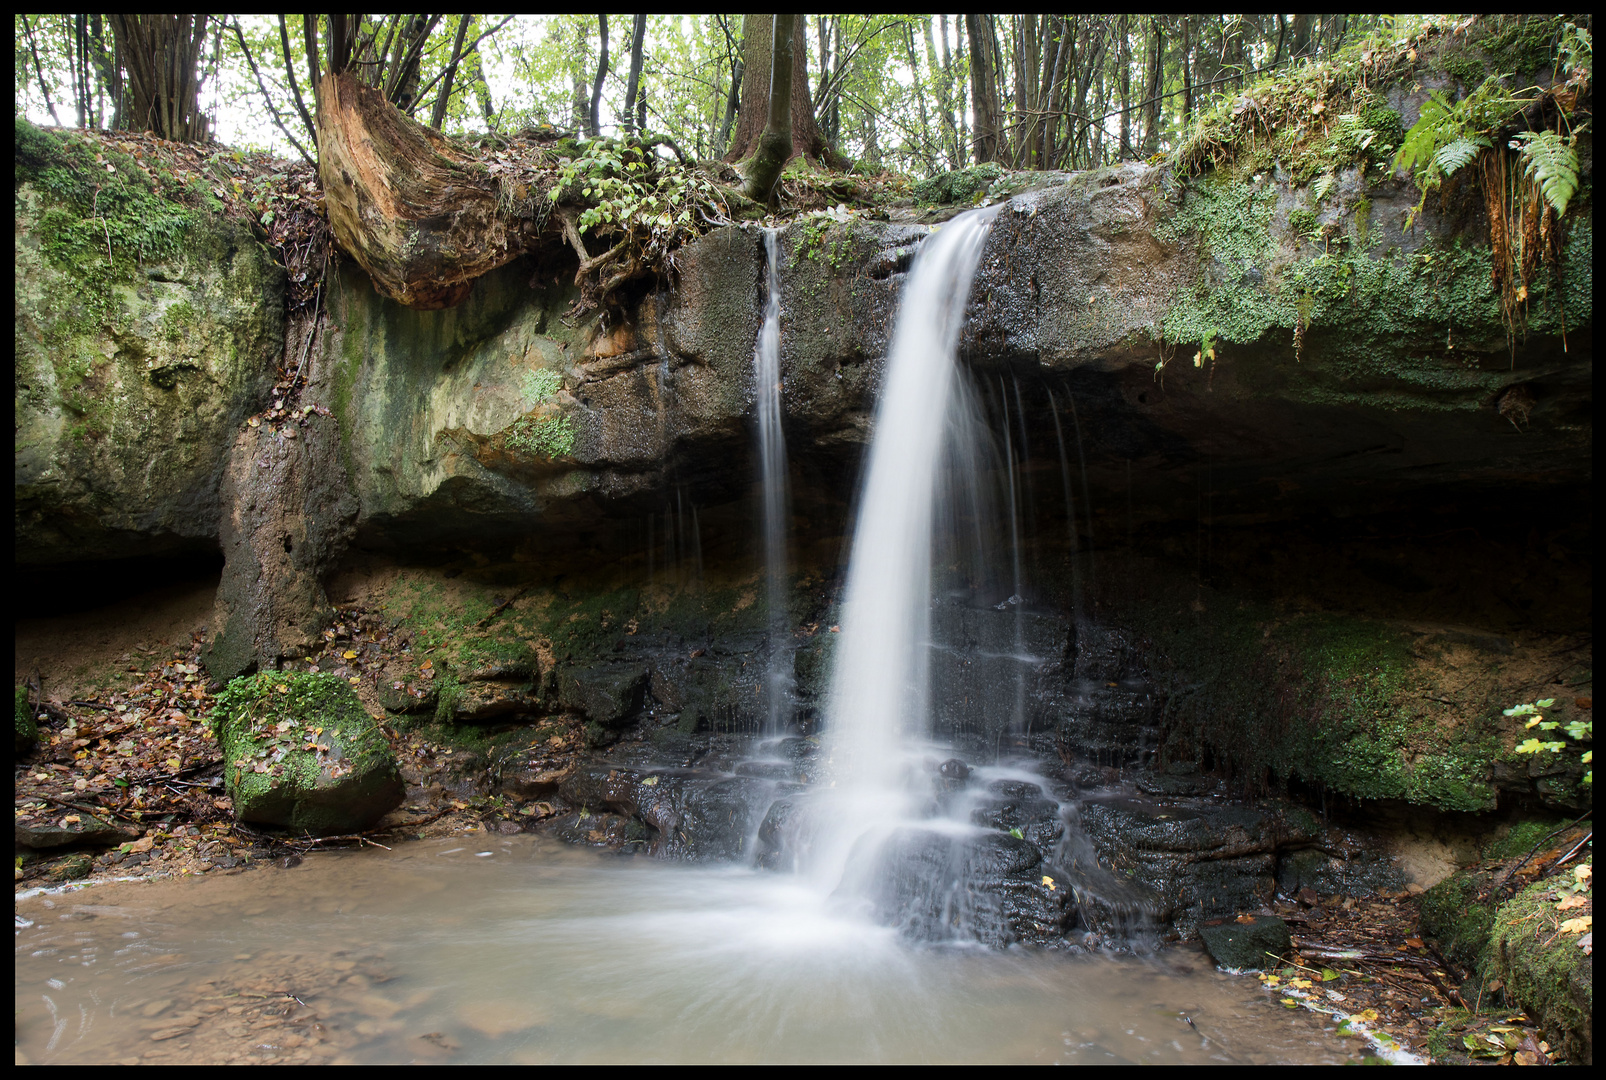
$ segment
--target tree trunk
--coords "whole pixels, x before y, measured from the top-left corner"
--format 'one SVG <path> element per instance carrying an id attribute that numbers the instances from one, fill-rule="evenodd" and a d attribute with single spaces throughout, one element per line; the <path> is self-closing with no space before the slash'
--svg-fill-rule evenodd
<path id="1" fill-rule="evenodd" d="M 744 15 L 742 50 L 743 71 L 740 109 L 733 141 L 723 160 L 732 163 L 746 159 L 755 153 L 767 128 L 770 115 L 773 15 Z M 802 155 L 835 167 L 845 166 L 846 161 L 830 149 L 816 121 L 808 80 L 803 19 L 793 18 L 791 52 L 792 77 L 789 85 L 791 126 L 789 159 Z"/>
<path id="2" fill-rule="evenodd" d="M 792 155 L 792 79 L 786 76 L 794 67 L 794 44 L 798 36 L 793 32 L 801 25 L 795 14 L 777 14 L 773 17 L 771 80 L 768 107 L 767 123 L 756 152 L 747 166 L 747 196 L 760 204 L 770 204 L 776 183 L 783 168 Z"/>
<path id="3" fill-rule="evenodd" d="M 590 99 L 588 117 L 589 124 L 588 131 L 591 136 L 596 137 L 601 135 L 600 106 L 602 91 L 609 64 L 609 38 L 606 14 L 598 14 L 599 34 L 599 58 Z"/>
<path id="4" fill-rule="evenodd" d="M 465 297 L 475 279 L 519 256 L 533 239 L 533 221 L 499 214 L 499 187 L 445 137 L 410 118 L 386 101 L 382 91 L 359 84 L 351 71 L 338 76 L 324 74 L 318 97 L 319 169 L 324 188 L 326 212 L 339 244 L 369 273 L 377 291 L 409 307 L 428 310 L 453 306 Z"/>
<path id="5" fill-rule="evenodd" d="M 643 59 L 643 51 L 647 14 L 636 14 L 630 46 L 630 62 L 624 116 L 624 125 L 627 132 L 639 131 L 644 126 L 637 114 L 638 95 Z"/>
<path id="6" fill-rule="evenodd" d="M 1148 75 L 1146 81 L 1146 94 L 1144 110 L 1144 136 L 1142 150 L 1143 156 L 1151 156 L 1158 151 L 1161 111 L 1161 97 L 1163 85 L 1164 31 L 1159 15 L 1152 15 L 1151 20 L 1152 39 L 1148 53 Z"/>
<path id="7" fill-rule="evenodd" d="M 110 21 L 126 70 L 130 109 L 129 126 L 137 130 L 143 127 L 163 138 L 184 142 L 204 141 L 207 134 L 207 122 L 198 105 L 199 64 L 208 16 L 113 14 Z"/>
<path id="8" fill-rule="evenodd" d="M 975 164 L 1001 160 L 1003 148 L 1000 144 L 1000 110 L 997 93 L 997 74 L 994 62 L 996 44 L 989 17 L 985 15 L 965 14 L 965 20 L 971 47 L 971 85 L 974 122 L 972 142 Z"/>

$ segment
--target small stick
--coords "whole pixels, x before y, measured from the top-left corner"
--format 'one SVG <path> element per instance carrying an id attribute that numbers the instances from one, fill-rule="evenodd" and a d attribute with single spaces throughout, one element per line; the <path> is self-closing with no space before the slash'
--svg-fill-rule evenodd
<path id="1" fill-rule="evenodd" d="M 1559 866 L 1565 863 L 1575 856 L 1582 848 L 1592 840 L 1592 829 L 1575 847 L 1555 863 L 1554 866 Z"/>
<path id="2" fill-rule="evenodd" d="M 45 794 L 40 794 L 35 797 L 58 805 L 79 810 L 93 814 L 108 813 L 140 825 L 146 824 L 142 820 L 108 807 L 91 807 L 65 800 Z"/>

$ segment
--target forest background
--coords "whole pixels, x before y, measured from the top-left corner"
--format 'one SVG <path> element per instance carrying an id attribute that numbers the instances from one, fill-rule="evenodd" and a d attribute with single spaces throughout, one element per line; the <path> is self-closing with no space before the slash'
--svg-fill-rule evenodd
<path id="1" fill-rule="evenodd" d="M 184 141 L 216 140 L 239 149 L 315 158 L 313 89 L 318 71 L 340 55 L 402 110 L 448 135 L 511 134 L 534 127 L 587 135 L 651 132 L 690 158 L 738 160 L 750 154 L 764 123 L 771 49 L 771 15 L 328 15 L 122 16 L 91 14 L 16 14 L 15 22 L 15 112 L 43 125 L 141 129 Z M 1237 94 L 1260 73 L 1331 54 L 1377 33 L 1406 35 L 1412 16 L 1231 14 L 938 15 L 812 15 L 796 17 L 793 103 L 818 130 L 798 150 L 830 167 L 922 177 L 991 161 L 1013 169 L 1081 169 L 1173 151 L 1212 97 Z"/>

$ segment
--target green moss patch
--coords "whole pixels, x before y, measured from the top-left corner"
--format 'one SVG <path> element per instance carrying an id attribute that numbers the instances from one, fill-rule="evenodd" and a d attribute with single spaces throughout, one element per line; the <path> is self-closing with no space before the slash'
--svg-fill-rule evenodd
<path id="1" fill-rule="evenodd" d="M 1134 603 L 1129 610 L 1153 655 L 1150 670 L 1162 692 L 1163 759 L 1192 762 L 1229 775 L 1246 792 L 1261 793 L 1293 782 L 1359 799 L 1398 799 L 1455 811 L 1482 811 L 1495 806 L 1494 763 L 1503 756 L 1505 731 L 1496 710 L 1448 724 L 1423 699 L 1424 674 L 1404 632 L 1381 622 L 1327 613 L 1284 613 L 1245 602 L 1231 609 L 1219 599 L 1200 617 L 1182 617 L 1161 605 Z"/>

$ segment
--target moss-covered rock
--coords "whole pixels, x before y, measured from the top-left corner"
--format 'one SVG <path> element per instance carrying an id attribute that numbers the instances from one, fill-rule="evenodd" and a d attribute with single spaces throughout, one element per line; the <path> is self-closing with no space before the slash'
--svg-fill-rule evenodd
<path id="1" fill-rule="evenodd" d="M 208 194 L 184 203 L 158 189 L 144 170 L 112 144 L 70 132 L 43 131 L 18 118 L 15 148 L 16 556 L 19 562 L 53 562 L 162 553 L 215 546 L 220 513 L 217 481 L 236 426 L 267 390 L 283 346 L 285 273 L 244 223 L 225 220 Z"/>
<path id="2" fill-rule="evenodd" d="M 346 682 L 333 676 L 271 672 L 233 680 L 218 696 L 211 720 L 224 753 L 226 786 L 238 819 L 322 836 L 364 830 L 401 803 L 406 793 L 395 758 L 385 738 Z"/>
<path id="3" fill-rule="evenodd" d="M 1489 896 L 1490 875 L 1469 871 L 1462 871 L 1438 883 L 1422 895 L 1419 912 L 1419 925 L 1424 936 L 1434 941 L 1445 957 L 1475 976 L 1486 971 L 1498 897 Z"/>
<path id="4" fill-rule="evenodd" d="M 28 751 L 38 740 L 37 722 L 33 714 L 28 689 L 24 686 L 18 685 L 14 692 L 15 753 L 22 754 Z"/>
<path id="5" fill-rule="evenodd" d="M 1496 911 L 1490 944 L 1489 970 L 1503 982 L 1506 999 L 1528 1012 L 1545 1028 L 1549 1040 L 1574 1064 L 1592 1064 L 1592 955 L 1580 945 L 1580 934 L 1561 928 L 1571 913 L 1558 910 L 1559 893 L 1556 879 L 1535 883 Z"/>

